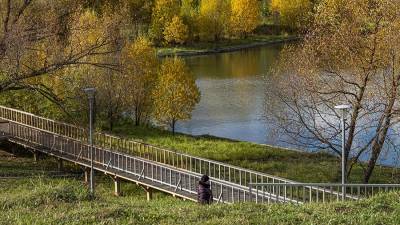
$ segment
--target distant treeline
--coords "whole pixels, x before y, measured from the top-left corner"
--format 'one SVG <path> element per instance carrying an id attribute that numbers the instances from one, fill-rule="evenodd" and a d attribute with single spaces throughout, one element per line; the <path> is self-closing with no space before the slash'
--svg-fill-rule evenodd
<path id="1" fill-rule="evenodd" d="M 124 10 L 128 10 L 127 14 L 135 24 L 137 33 L 148 36 L 156 45 L 169 45 L 184 44 L 201 41 L 220 41 L 225 39 L 242 38 L 257 31 L 267 31 L 267 34 L 281 32 L 302 32 L 303 28 L 307 26 L 312 15 L 313 9 L 316 4 L 316 0 L 214 0 L 83 0 L 83 6 L 94 10 L 99 14 L 103 14 L 109 11 Z M 273 29 L 280 26 L 283 29 Z M 271 29 L 265 29 L 266 26 Z"/>

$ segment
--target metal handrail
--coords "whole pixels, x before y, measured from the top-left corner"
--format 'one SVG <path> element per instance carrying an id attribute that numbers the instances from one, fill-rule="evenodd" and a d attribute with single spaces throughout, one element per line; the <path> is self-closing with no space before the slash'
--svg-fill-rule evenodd
<path id="1" fill-rule="evenodd" d="M 135 175 L 141 179 L 145 179 L 189 193 L 193 194 L 197 193 L 197 181 L 201 179 L 201 174 L 197 174 L 192 172 L 173 168 L 166 165 L 114 151 L 95 146 L 93 149 L 95 154 L 94 161 L 97 167 L 100 166 L 113 169 L 121 172 Z M 20 139 L 35 145 L 43 146 L 42 151 L 47 151 L 52 154 L 58 153 L 71 156 L 74 160 L 69 160 L 73 162 L 84 161 L 88 163 L 90 159 L 89 153 L 90 145 L 77 140 L 27 126 L 18 123 L 10 122 L 8 134 L 14 138 Z M 218 202 L 231 203 L 250 199 L 248 189 L 236 184 L 211 178 L 210 183 L 214 193 L 214 200 Z M 161 174 L 164 173 L 169 174 L 169 180 Z M 178 177 L 185 180 L 186 184 L 177 180 Z M 146 173 L 138 172 L 141 170 L 146 170 Z M 157 175 L 154 171 L 158 171 Z"/>
<path id="2" fill-rule="evenodd" d="M 238 184 L 239 185 L 247 188 L 248 183 L 256 182 L 261 183 L 265 182 L 276 183 L 298 183 L 288 179 L 277 177 L 272 175 L 234 166 L 229 164 L 194 156 L 188 154 L 162 148 L 141 142 L 130 140 L 104 133 L 95 133 L 95 145 L 115 151 L 128 153 L 146 159 L 185 170 L 201 174 L 207 174 L 212 178 Z M 80 141 L 87 141 L 87 130 L 77 126 L 57 121 L 34 115 L 34 114 L 2 106 L 0 106 L 0 117 L 6 120 L 23 125 L 60 135 Z M 315 189 L 319 189 L 312 186 L 305 188 Z"/>
<path id="3" fill-rule="evenodd" d="M 28 112 L 12 108 L 0 105 L 0 109 L 4 109 L 16 112 L 27 115 L 41 119 L 56 123 L 64 125 L 70 126 L 81 129 L 85 129 L 80 127 L 79 127 L 75 125 L 69 124 L 64 122 L 51 119 L 44 117 Z"/>
<path id="4" fill-rule="evenodd" d="M 95 145 L 121 152 L 125 152 L 146 159 L 160 163 L 200 174 L 207 174 L 212 178 L 238 184 L 239 185 L 247 188 L 248 183 L 255 182 L 269 182 L 281 184 L 282 183 L 298 183 L 291 180 L 235 166 L 229 164 L 194 156 L 188 154 L 162 148 L 141 142 L 130 140 L 104 133 L 95 133 Z M 80 141 L 87 141 L 87 130 L 77 126 L 57 121 L 34 115 L 34 114 L 2 106 L 0 106 L 0 117 L 6 120 L 26 126 L 60 135 Z M 307 187 L 305 188 L 316 189 L 315 187 Z"/>
<path id="5" fill-rule="evenodd" d="M 238 201 L 253 201 L 260 202 L 258 200 L 270 202 L 288 202 L 302 204 L 308 202 L 351 200 L 357 200 L 364 197 L 372 196 L 381 190 L 400 189 L 400 184 L 353 184 L 321 183 L 300 183 L 263 173 L 242 168 L 228 164 L 158 147 L 140 142 L 126 139 L 103 133 L 96 133 L 95 139 L 96 143 L 94 150 L 99 154 L 103 154 L 103 161 L 95 157 L 96 164 L 108 168 L 109 163 L 104 162 L 104 154 L 111 158 L 121 158 L 127 164 L 129 159 L 143 164 L 142 170 L 145 171 L 145 165 L 165 171 L 169 171 L 170 177 L 169 182 L 158 179 L 153 177 L 153 171 L 151 176 L 133 171 L 128 171 L 128 167 L 124 168 L 117 166 L 112 168 L 119 171 L 145 178 L 153 182 L 162 184 L 194 194 L 196 192 L 190 184 L 190 179 L 197 181 L 203 173 L 207 173 L 211 178 L 212 187 L 217 195 L 214 200 L 231 203 Z M 88 160 L 89 145 L 87 143 L 87 130 L 77 126 L 49 119 L 18 110 L 0 106 L 0 118 L 9 122 L 10 131 L 4 132 L 16 138 L 23 139 L 33 144 L 39 144 L 65 154 L 76 157 L 80 160 Z M 186 176 L 189 180 L 189 187 L 184 188 L 176 176 Z M 76 154 L 78 145 L 81 151 L 86 148 L 84 155 Z M 63 148 L 63 141 L 73 144 Z M 171 174 L 175 176 L 175 183 L 172 183 Z M 273 183 L 264 183 L 265 180 Z M 343 186 L 345 192 L 341 193 Z"/>
<path id="6" fill-rule="evenodd" d="M 286 186 L 291 187 L 289 186 L 298 187 L 305 186 L 326 187 L 330 186 L 335 187 L 343 187 L 341 186 L 350 187 L 375 187 L 379 188 L 379 187 L 383 188 L 388 187 L 396 188 L 400 188 L 400 184 L 362 184 L 348 183 L 344 184 L 336 183 L 279 183 L 281 184 L 273 183 L 250 183 L 249 186 Z"/>
<path id="7" fill-rule="evenodd" d="M 137 141 L 129 140 L 104 133 L 95 133 L 95 145 L 106 147 L 107 144 L 111 149 L 135 154 L 140 157 L 181 168 L 190 171 L 201 173 L 206 173 L 210 176 L 218 179 L 236 183 L 242 186 L 247 186 L 247 183 L 251 182 L 253 177 L 259 182 L 268 181 L 283 183 L 297 183 L 294 181 L 259 172 L 235 166 L 229 164 L 190 155 L 188 154 L 162 148 L 141 142 Z M 64 136 L 78 140 L 87 140 L 87 130 L 77 126 L 49 119 L 19 110 L 14 109 L 2 106 L 0 106 L 0 117 L 6 120 L 15 122 L 59 134 Z M 179 157 L 183 161 L 191 163 L 189 167 L 181 165 L 175 162 L 179 161 Z M 46 123 L 53 123 L 49 127 L 34 121 L 36 120 L 42 120 Z M 65 126 L 67 132 L 57 128 L 58 125 Z M 148 153 L 152 151 L 159 151 L 152 155 Z M 237 176 L 232 179 L 230 172 L 234 173 L 233 176 Z M 157 158 L 157 155 L 164 155 L 163 160 L 162 157 Z M 168 154 L 168 160 L 164 156 Z M 19 114 L 20 118 L 16 115 L 12 114 Z M 22 117 L 31 117 L 25 119 Z M 117 147 L 113 148 L 116 143 Z M 211 167 L 213 167 L 213 171 L 211 171 Z M 215 171 L 219 174 L 217 176 Z M 198 168 L 196 164 L 199 164 Z"/>
<path id="8" fill-rule="evenodd" d="M 400 184 L 350 184 L 328 183 L 283 183 L 279 184 L 273 183 L 250 183 L 249 186 L 250 197 L 254 192 L 254 188 L 257 192 L 255 202 L 271 202 L 263 200 L 263 195 L 275 194 L 275 196 L 289 196 L 290 202 L 302 203 L 311 202 L 320 202 L 353 200 L 358 200 L 367 197 L 371 197 L 382 191 L 396 190 L 400 190 Z M 261 191 L 261 195 L 257 193 Z M 261 196 L 261 199 L 257 198 Z M 341 191 L 344 190 L 344 193 Z"/>

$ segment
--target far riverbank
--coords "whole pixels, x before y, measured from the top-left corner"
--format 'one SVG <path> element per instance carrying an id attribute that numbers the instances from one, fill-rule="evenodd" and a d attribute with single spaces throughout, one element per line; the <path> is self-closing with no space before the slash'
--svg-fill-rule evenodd
<path id="1" fill-rule="evenodd" d="M 245 49 L 253 48 L 273 44 L 285 43 L 288 42 L 297 41 L 301 38 L 297 36 L 277 35 L 263 35 L 259 36 L 252 36 L 248 38 L 244 39 L 232 40 L 226 41 L 219 43 L 198 43 L 188 46 L 168 47 L 164 47 L 158 48 L 157 52 L 157 56 L 160 57 L 178 56 L 182 57 L 193 56 L 206 55 L 220 53 L 239 51 Z"/>

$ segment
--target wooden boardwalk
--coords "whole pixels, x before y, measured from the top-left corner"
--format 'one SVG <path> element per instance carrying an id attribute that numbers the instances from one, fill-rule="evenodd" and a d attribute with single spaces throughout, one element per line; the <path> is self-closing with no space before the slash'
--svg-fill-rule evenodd
<path id="1" fill-rule="evenodd" d="M 197 184 L 203 174 L 209 175 L 215 203 L 234 203 L 250 201 L 257 199 L 269 199 L 273 202 L 284 200 L 288 201 L 287 196 L 281 196 L 279 191 L 270 192 L 260 191 L 250 191 L 248 184 L 260 182 L 281 183 L 295 183 L 288 180 L 226 164 L 173 151 L 122 138 L 100 133 L 95 135 L 95 145 L 92 147 L 87 144 L 87 133 L 85 129 L 73 125 L 55 121 L 25 112 L 0 106 L 0 129 L 3 139 L 36 151 L 56 157 L 60 159 L 78 164 L 86 168 L 90 168 L 90 153 L 93 149 L 94 170 L 106 173 L 114 179 L 116 193 L 120 192 L 119 183 L 121 179 L 134 182 L 142 186 L 151 197 L 151 190 L 157 190 L 188 200 L 197 201 Z"/>

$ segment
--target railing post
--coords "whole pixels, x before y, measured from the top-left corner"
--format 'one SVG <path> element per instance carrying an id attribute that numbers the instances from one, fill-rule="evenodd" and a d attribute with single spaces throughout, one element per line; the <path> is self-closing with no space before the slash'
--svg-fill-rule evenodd
<path id="1" fill-rule="evenodd" d="M 249 184 L 249 201 L 252 202 L 252 184 Z"/>
<path id="2" fill-rule="evenodd" d="M 86 167 L 84 169 L 84 180 L 85 184 L 89 184 L 90 180 L 90 168 Z"/>
<path id="3" fill-rule="evenodd" d="M 121 182 L 120 178 L 115 176 L 116 177 L 112 177 L 114 184 L 114 195 L 117 196 L 121 196 Z"/>
<path id="4" fill-rule="evenodd" d="M 58 171 L 63 171 L 63 160 L 59 158 L 58 157 L 57 162 Z"/>
<path id="5" fill-rule="evenodd" d="M 152 194 L 153 192 L 151 188 L 147 188 L 146 192 L 147 200 L 147 201 L 151 201 L 153 197 L 152 198 L 153 195 Z"/>
<path id="6" fill-rule="evenodd" d="M 37 151 L 33 151 L 33 154 L 34 162 L 37 163 L 39 159 L 39 153 Z"/>
<path id="7" fill-rule="evenodd" d="M 143 189 L 144 190 L 145 190 L 147 198 L 147 202 L 148 201 L 152 200 L 153 195 L 152 195 L 153 193 L 152 188 L 142 185 L 140 185 Z"/>

